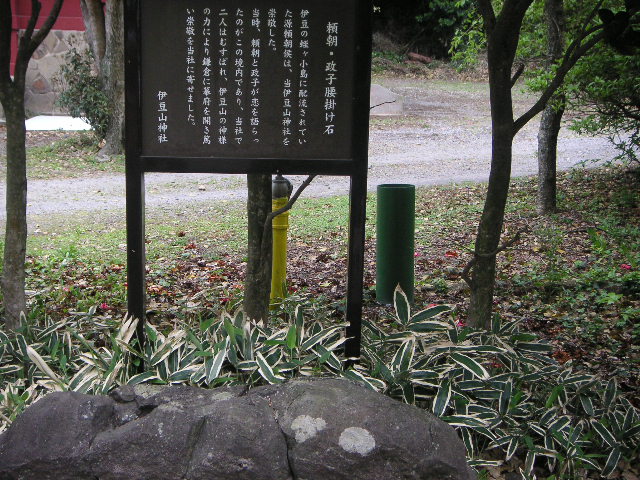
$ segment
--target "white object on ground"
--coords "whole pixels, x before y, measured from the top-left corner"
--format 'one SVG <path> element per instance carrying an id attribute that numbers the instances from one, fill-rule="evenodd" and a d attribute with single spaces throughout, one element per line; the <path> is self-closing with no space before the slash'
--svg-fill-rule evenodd
<path id="1" fill-rule="evenodd" d="M 89 124 L 78 118 L 74 118 L 69 116 L 41 115 L 27 119 L 25 123 L 27 131 L 39 131 L 62 130 L 67 131 L 90 130 L 91 128 Z"/>

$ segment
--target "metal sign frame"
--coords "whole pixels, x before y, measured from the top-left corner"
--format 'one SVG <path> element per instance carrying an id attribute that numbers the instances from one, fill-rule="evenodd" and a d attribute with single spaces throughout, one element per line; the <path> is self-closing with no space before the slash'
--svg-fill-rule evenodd
<path id="1" fill-rule="evenodd" d="M 345 353 L 348 358 L 360 357 L 361 325 L 363 297 L 364 253 L 368 158 L 369 103 L 371 56 L 371 0 L 343 0 L 355 4 L 355 31 L 351 139 L 351 157 L 325 160 L 319 159 L 235 158 L 146 156 L 142 154 L 142 103 L 141 30 L 142 0 L 125 0 L 125 66 L 126 98 L 125 104 L 126 134 L 126 190 L 128 309 L 130 315 L 141 320 L 138 331 L 140 340 L 143 341 L 146 304 L 145 257 L 145 172 L 245 174 L 252 173 L 277 174 L 312 174 L 351 177 L 346 320 L 350 323 L 345 331 L 348 339 L 345 345 Z M 320 5 L 322 0 L 308 0 Z M 302 6 L 304 1 L 297 1 L 296 6 Z M 236 0 L 239 6 L 245 0 Z M 175 2 L 185 5 L 189 2 Z"/>

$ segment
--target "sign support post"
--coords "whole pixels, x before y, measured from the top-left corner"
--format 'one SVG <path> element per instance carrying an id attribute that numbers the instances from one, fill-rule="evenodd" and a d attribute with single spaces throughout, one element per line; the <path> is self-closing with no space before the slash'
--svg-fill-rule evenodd
<path id="1" fill-rule="evenodd" d="M 137 335 L 141 345 L 144 341 L 144 322 L 146 309 L 145 252 L 144 172 L 127 173 L 126 189 L 127 203 L 127 279 L 128 311 L 129 315 L 140 320 L 137 329 Z"/>
<path id="2" fill-rule="evenodd" d="M 141 135 L 140 130 L 141 119 L 140 104 L 140 77 L 139 66 L 140 52 L 136 46 L 140 40 L 140 26 L 137 1 L 126 1 L 125 6 L 125 118 L 126 140 L 125 144 L 126 162 L 126 211 L 127 233 L 127 292 L 128 314 L 139 320 L 136 333 L 141 351 L 143 351 L 145 338 L 144 327 L 146 309 L 145 250 L 145 189 L 144 168 L 139 160 Z"/>
<path id="3" fill-rule="evenodd" d="M 363 304 L 364 251 L 366 211 L 366 177 L 352 176 L 351 180 L 350 219 L 348 257 L 347 302 L 346 318 L 349 324 L 346 330 L 345 357 L 352 359 L 360 358 L 361 330 L 361 323 Z"/>

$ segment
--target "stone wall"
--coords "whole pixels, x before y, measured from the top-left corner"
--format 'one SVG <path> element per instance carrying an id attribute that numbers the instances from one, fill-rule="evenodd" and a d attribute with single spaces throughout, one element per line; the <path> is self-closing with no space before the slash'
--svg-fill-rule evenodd
<path id="1" fill-rule="evenodd" d="M 56 79 L 60 67 L 65 61 L 66 54 L 73 48 L 83 52 L 87 47 L 84 32 L 76 31 L 65 31 L 57 30 L 51 32 L 35 52 L 29 64 L 26 76 L 25 97 L 25 106 L 28 117 L 40 114 L 58 114 L 65 113 L 55 103 L 60 87 Z"/>

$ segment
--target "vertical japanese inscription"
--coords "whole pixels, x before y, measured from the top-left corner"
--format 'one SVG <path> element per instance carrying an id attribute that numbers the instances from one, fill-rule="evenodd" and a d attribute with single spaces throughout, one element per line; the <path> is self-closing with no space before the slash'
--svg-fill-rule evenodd
<path id="1" fill-rule="evenodd" d="M 166 101 L 165 100 L 167 96 L 167 92 L 163 91 L 158 91 L 157 97 L 158 99 L 158 118 L 158 128 L 157 126 L 158 134 L 157 139 L 158 143 L 168 143 L 167 129 L 168 131 L 168 121 Z"/>
<path id="2" fill-rule="evenodd" d="M 244 10 L 237 7 L 235 22 L 235 54 L 234 63 L 235 69 L 234 73 L 236 112 L 235 121 L 235 142 L 239 145 L 243 143 L 244 139 L 244 105 L 243 103 L 244 89 L 245 63 L 244 58 Z"/>
<path id="3" fill-rule="evenodd" d="M 186 88 L 187 92 L 186 96 L 187 106 L 187 123 L 192 126 L 196 126 L 195 113 L 195 102 L 194 98 L 196 77 L 195 68 L 195 37 L 196 33 L 195 18 L 195 9 L 191 8 L 186 8 L 186 42 L 187 46 L 186 65 Z"/>
<path id="4" fill-rule="evenodd" d="M 228 114 L 227 110 L 229 59 L 228 30 L 228 22 L 227 24 L 228 13 L 226 7 L 219 10 L 219 21 L 218 25 L 219 41 L 219 55 L 218 62 L 219 68 L 218 81 L 219 131 L 218 142 L 221 146 L 227 144 L 228 124 Z"/>
<path id="5" fill-rule="evenodd" d="M 158 156 L 187 155 L 209 157 L 299 158 L 345 159 L 351 156 L 354 86 L 354 20 L 356 0 L 271 0 L 267 3 L 256 0 L 187 0 L 180 2 L 169 0 L 140 0 L 142 7 L 142 62 L 143 154 Z M 178 18 L 183 27 L 179 31 L 172 27 Z M 183 49 L 175 49 L 176 44 L 184 45 Z M 148 113 L 153 113 L 151 126 Z"/>
<path id="6" fill-rule="evenodd" d="M 202 124 L 203 130 L 202 145 L 211 145 L 211 134 L 212 122 L 211 109 L 212 87 L 212 62 L 211 53 L 212 49 L 211 40 L 211 10 L 208 6 L 203 9 L 202 30 L 202 49 L 203 49 L 201 66 L 202 72 Z"/>
<path id="7" fill-rule="evenodd" d="M 251 56 L 250 79 L 250 120 L 249 118 L 252 139 L 255 144 L 260 142 L 259 134 L 260 118 L 259 112 L 260 102 L 261 75 L 260 72 L 261 46 L 261 10 L 255 7 L 252 12 L 251 29 Z"/>
<path id="8" fill-rule="evenodd" d="M 325 122 L 324 135 L 335 135 L 336 120 L 337 96 L 338 92 L 336 87 L 338 71 L 338 65 L 335 54 L 338 47 L 339 22 L 328 22 L 326 26 L 326 45 L 328 48 L 328 56 L 325 65 L 325 87 L 324 91 L 325 103 L 324 107 L 325 113 Z"/>
<path id="9" fill-rule="evenodd" d="M 293 15 L 291 10 L 286 9 L 284 13 L 283 26 L 284 26 L 283 35 L 282 53 L 283 57 L 282 64 L 284 71 L 284 81 L 282 93 L 283 100 L 282 119 L 282 134 L 283 138 L 282 142 L 284 146 L 289 146 L 291 142 L 292 128 L 292 103 L 293 91 L 292 82 L 293 70 L 292 66 L 293 36 Z"/>
<path id="10" fill-rule="evenodd" d="M 309 35 L 309 19 L 310 11 L 303 8 L 300 12 L 300 34 L 299 45 L 300 57 L 298 83 L 298 88 L 297 92 L 298 100 L 298 142 L 302 145 L 307 143 L 307 116 L 309 93 L 309 70 L 310 66 L 309 57 L 310 50 Z"/>

